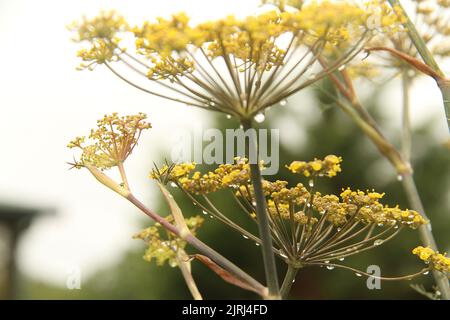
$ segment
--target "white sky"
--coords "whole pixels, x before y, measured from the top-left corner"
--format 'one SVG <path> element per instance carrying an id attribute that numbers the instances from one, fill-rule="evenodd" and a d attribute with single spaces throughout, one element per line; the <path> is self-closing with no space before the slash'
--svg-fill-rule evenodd
<path id="1" fill-rule="evenodd" d="M 66 162 L 72 160 L 72 152 L 65 147 L 68 141 L 77 135 L 85 134 L 103 114 L 115 111 L 123 113 L 147 112 L 154 128 L 147 133 L 128 164 L 130 177 L 136 191 L 151 203 L 151 191 L 153 187 L 147 176 L 152 161 L 160 158 L 161 151 L 156 150 L 173 135 L 173 128 L 188 127 L 201 120 L 202 112 L 186 108 L 142 93 L 115 78 L 107 71 L 99 68 L 93 72 L 74 70 L 79 62 L 76 57 L 77 45 L 70 41 L 71 35 L 64 26 L 84 15 L 95 15 L 101 9 L 117 9 L 132 21 L 137 21 L 184 10 L 197 19 L 211 18 L 236 11 L 249 12 L 258 1 L 174 1 L 96 1 L 16 0 L 12 1 L 0 1 L 0 141 L 1 145 L 0 170 L 0 201 L 14 203 L 55 207 L 58 211 L 57 216 L 42 219 L 36 222 L 23 240 L 19 260 L 21 269 L 36 277 L 43 278 L 64 286 L 67 271 L 75 267 L 80 267 L 85 275 L 101 264 L 114 261 L 125 248 L 137 243 L 129 238 L 138 230 L 136 223 L 140 213 L 110 191 L 103 188 L 84 171 L 69 171 Z"/>
<path id="2" fill-rule="evenodd" d="M 70 41 L 71 35 L 64 26 L 84 14 L 93 16 L 101 9 L 116 9 L 132 21 L 139 21 L 184 10 L 196 20 L 210 19 L 230 13 L 253 13 L 259 1 L 255 0 L 147 0 L 143 1 L 41 0 L 0 0 L 0 147 L 0 201 L 57 208 L 57 216 L 40 219 L 32 227 L 23 239 L 19 258 L 20 268 L 33 276 L 64 286 L 68 270 L 78 266 L 86 276 L 99 266 L 116 260 L 126 247 L 138 244 L 130 238 L 137 230 L 138 212 L 113 193 L 102 187 L 85 171 L 69 171 L 66 162 L 71 160 L 73 153 L 64 146 L 75 136 L 85 134 L 103 114 L 115 111 L 123 113 L 147 112 L 154 128 L 147 133 L 128 163 L 129 178 L 137 193 L 151 203 L 153 186 L 146 176 L 152 160 L 160 159 L 161 147 L 168 144 L 174 128 L 189 127 L 202 119 L 203 112 L 190 109 L 144 94 L 118 80 L 106 70 L 99 68 L 93 72 L 74 71 L 78 61 L 75 55 L 78 46 Z M 423 111 L 414 113 L 415 122 L 425 121 L 442 113 L 438 92 L 430 81 L 425 80 L 417 83 L 413 100 Z M 398 101 L 398 94 L 387 93 L 387 108 L 394 108 L 394 101 Z M 439 141 L 446 137 L 445 121 L 436 130 Z"/>

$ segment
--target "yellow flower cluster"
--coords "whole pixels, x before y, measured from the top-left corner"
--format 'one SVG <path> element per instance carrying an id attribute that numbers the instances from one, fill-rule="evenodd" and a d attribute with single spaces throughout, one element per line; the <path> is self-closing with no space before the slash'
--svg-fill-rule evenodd
<path id="1" fill-rule="evenodd" d="M 100 39 L 93 41 L 91 47 L 87 49 L 82 49 L 78 51 L 77 56 L 82 59 L 83 62 L 79 65 L 78 70 L 86 69 L 93 70 L 96 65 L 103 64 L 110 61 L 117 61 L 117 55 L 115 52 L 116 48 L 110 44 L 114 43 L 116 46 L 118 43 L 116 39 L 114 39 L 107 43 L 105 40 Z"/>
<path id="2" fill-rule="evenodd" d="M 398 206 L 394 207 L 385 206 L 378 201 L 385 195 L 373 191 L 369 192 L 364 192 L 359 190 L 353 191 L 348 188 L 341 193 L 340 198 L 334 195 L 322 195 L 317 192 L 313 199 L 313 207 L 321 214 L 327 214 L 326 219 L 337 227 L 347 222 L 350 217 L 356 214 L 355 219 L 366 224 L 375 224 L 379 226 L 390 226 L 398 224 L 406 226 L 414 230 L 427 222 L 420 214 L 412 210 L 401 210 Z"/>
<path id="3" fill-rule="evenodd" d="M 340 194 L 343 203 L 349 206 L 354 206 L 353 212 L 357 211 L 357 219 L 365 223 L 374 223 L 381 226 L 399 224 L 407 226 L 413 229 L 415 229 L 428 222 L 417 212 L 413 210 L 401 210 L 398 206 L 394 207 L 383 206 L 379 201 L 384 195 L 373 191 L 364 192 L 359 190 L 353 191 L 348 188 Z"/>
<path id="4" fill-rule="evenodd" d="M 344 189 L 340 195 L 344 203 L 352 204 L 357 206 L 358 207 L 363 207 L 372 205 L 377 204 L 379 199 L 381 199 L 384 195 L 384 193 L 382 194 L 375 192 L 374 191 L 365 193 L 365 192 L 359 190 L 355 191 L 353 191 L 350 188 Z"/>
<path id="5" fill-rule="evenodd" d="M 288 204 L 292 203 L 298 205 L 304 205 L 310 198 L 310 194 L 304 186 L 299 182 L 295 187 L 289 188 L 285 187 L 278 191 L 275 191 L 270 194 L 270 197 L 274 202 L 284 204 Z"/>
<path id="6" fill-rule="evenodd" d="M 161 227 L 161 226 L 158 222 L 152 226 L 143 230 L 134 236 L 132 237 L 135 239 L 140 239 L 144 241 L 148 247 L 143 257 L 145 260 L 150 262 L 155 259 L 157 265 L 162 266 L 167 261 L 172 268 L 178 266 L 177 251 L 186 247 L 186 241 L 174 236 Z M 185 220 L 188 227 L 193 234 L 200 228 L 204 221 L 203 217 L 197 216 L 193 217 L 187 218 Z M 173 221 L 172 215 L 165 218 L 172 223 Z"/>
<path id="7" fill-rule="evenodd" d="M 442 272 L 448 274 L 450 273 L 450 259 L 445 254 L 441 254 L 435 251 L 428 247 L 418 246 L 412 250 L 412 253 L 417 256 L 427 264 L 429 264 L 431 268 Z"/>
<path id="8" fill-rule="evenodd" d="M 263 180 L 262 183 L 263 192 L 266 197 L 267 197 L 273 194 L 272 193 L 281 191 L 282 189 L 286 188 L 286 187 L 288 183 L 289 182 L 285 181 L 278 180 L 274 182 L 266 180 Z M 253 199 L 254 197 L 254 192 L 253 185 L 242 185 L 236 193 L 237 197 L 242 195 L 248 199 Z"/>
<path id="9" fill-rule="evenodd" d="M 115 38 L 120 33 L 128 30 L 128 25 L 124 17 L 114 11 L 101 11 L 98 16 L 90 19 L 84 16 L 80 22 L 76 21 L 69 25 L 68 29 L 77 33 L 77 36 L 73 39 L 78 42 L 88 40 L 86 41 L 98 40 L 100 39 L 108 42 Z"/>
<path id="10" fill-rule="evenodd" d="M 136 38 L 136 46 L 140 53 L 145 55 L 150 56 L 154 53 L 158 53 L 162 57 L 167 57 L 171 55 L 173 51 L 180 52 L 186 49 L 187 45 L 195 41 L 196 38 L 201 38 L 202 35 L 189 26 L 189 17 L 184 13 L 179 13 L 171 16 L 171 18 L 167 19 L 159 17 L 155 23 L 148 22 L 144 22 L 141 27 L 134 27 L 132 30 Z"/>
<path id="11" fill-rule="evenodd" d="M 245 158 L 236 157 L 234 164 L 222 164 L 212 172 L 208 172 L 204 174 L 198 171 L 189 176 L 190 172 L 195 169 L 195 163 L 189 163 L 179 164 L 169 168 L 165 166 L 159 170 L 159 173 L 154 170 L 151 174 L 150 177 L 157 180 L 162 174 L 169 174 L 169 180 L 180 184 L 182 188 L 189 192 L 196 194 L 205 194 L 214 192 L 220 189 L 229 187 L 233 188 L 237 188 L 242 185 L 248 185 L 250 180 L 250 166 L 247 159 Z"/>
<path id="12" fill-rule="evenodd" d="M 290 164 L 287 168 L 292 172 L 301 174 L 306 177 L 315 176 L 321 176 L 334 177 L 339 172 L 341 172 L 341 168 L 340 163 L 342 162 L 342 158 L 334 155 L 327 155 L 323 160 L 317 159 L 309 162 L 301 161 L 295 161 Z"/>
<path id="13" fill-rule="evenodd" d="M 284 220 L 289 220 L 293 219 L 295 223 L 302 225 L 312 225 L 317 223 L 318 219 L 314 217 L 308 217 L 303 211 L 291 212 L 291 206 L 286 203 L 277 203 L 274 201 L 269 199 L 267 202 L 267 209 L 270 215 L 274 217 L 279 217 Z"/>
<path id="14" fill-rule="evenodd" d="M 428 222 L 420 214 L 412 210 L 401 210 L 398 206 L 392 207 L 383 205 L 379 201 L 385 195 L 372 190 L 364 192 L 360 190 L 353 191 L 349 188 L 343 190 L 339 197 L 335 195 L 323 195 L 317 191 L 313 196 L 301 182 L 293 187 L 288 187 L 288 182 L 280 180 L 274 181 L 262 180 L 263 193 L 266 198 L 268 213 L 289 220 L 294 219 L 295 222 L 303 224 L 313 224 L 317 222 L 317 218 L 312 216 L 308 217 L 303 211 L 308 211 L 310 207 L 316 212 L 322 215 L 326 214 L 325 220 L 337 227 L 344 225 L 351 218 L 366 224 L 374 224 L 380 226 L 387 226 L 402 225 L 415 229 Z M 166 176 L 168 181 L 176 182 L 184 190 L 197 195 L 205 195 L 226 188 L 233 188 L 237 197 L 250 206 L 250 215 L 255 200 L 253 187 L 250 181 L 250 168 L 246 158 L 235 158 L 235 164 L 223 164 L 213 171 L 203 174 L 198 171 L 191 173 L 195 168 L 195 163 L 180 164 L 168 167 L 167 165 L 151 173 L 151 177 L 155 179 L 161 179 L 161 176 Z M 307 176 L 320 175 L 332 176 L 341 171 L 340 165 L 342 158 L 333 155 L 327 157 L 323 160 L 315 160 L 310 162 L 298 161 L 293 162 L 288 168 L 295 173 L 300 173 Z"/>
<path id="15" fill-rule="evenodd" d="M 313 198 L 313 208 L 322 215 L 326 213 L 327 214 L 326 219 L 335 226 L 341 226 L 347 222 L 347 216 L 352 214 L 352 208 L 350 208 L 346 205 L 340 202 L 338 197 L 334 195 L 326 195 L 322 196 L 318 191 Z"/>
<path id="16" fill-rule="evenodd" d="M 151 124 L 144 120 L 148 117 L 143 113 L 119 117 L 116 112 L 110 115 L 106 115 L 101 119 L 97 121 L 97 129 L 92 129 L 88 137 L 78 137 L 70 142 L 68 145 L 69 148 L 77 148 L 83 151 L 79 160 L 75 163 L 73 167 L 80 168 L 86 165 L 90 165 L 100 169 L 108 169 L 121 163 L 123 163 L 132 152 L 143 130 L 151 128 Z"/>
<path id="17" fill-rule="evenodd" d="M 194 62 L 186 58 L 174 58 L 170 56 L 160 60 L 150 57 L 153 63 L 153 67 L 149 69 L 147 73 L 147 77 L 154 80 L 165 79 L 169 79 L 173 81 L 177 76 L 181 76 L 185 74 L 192 73 L 194 70 Z"/>
<path id="18" fill-rule="evenodd" d="M 234 164 L 224 164 L 220 165 L 214 172 L 220 180 L 223 187 L 237 187 L 244 184 L 248 184 L 250 180 L 250 166 L 247 158 L 241 158 L 237 157 Z"/>
<path id="19" fill-rule="evenodd" d="M 189 174 L 196 166 L 196 162 L 186 163 L 176 164 L 170 167 L 165 165 L 161 168 L 152 170 L 150 174 L 150 179 L 162 180 L 163 177 L 167 177 L 167 180 L 175 182 L 181 178 Z"/>
<path id="20" fill-rule="evenodd" d="M 283 35 L 292 35 L 298 38 L 297 46 L 303 44 L 309 45 L 314 41 L 320 39 L 329 43 L 334 46 L 340 43 L 355 42 L 369 28 L 366 24 L 368 18 L 377 12 L 372 9 L 375 5 L 367 7 L 361 6 L 353 2 L 317 1 L 312 1 L 302 6 L 302 1 L 288 1 L 289 4 L 293 4 L 299 9 L 294 11 L 275 10 L 240 19 L 232 16 L 191 26 L 189 17 L 184 13 L 173 14 L 170 18 L 159 18 L 154 22 L 145 22 L 142 26 L 131 29 L 136 39 L 135 43 L 138 52 L 149 58 L 155 64 L 150 73 L 150 77 L 154 74 L 172 74 L 177 70 L 183 70 L 181 74 L 193 70 L 194 61 L 190 58 L 184 56 L 182 61 L 175 61 L 179 64 L 176 68 L 168 59 L 175 53 L 180 54 L 186 52 L 188 47 L 205 48 L 207 53 L 211 58 L 232 55 L 236 59 L 247 62 L 252 62 L 254 68 L 260 70 L 268 70 L 274 66 L 282 64 L 285 56 L 285 51 L 276 44 L 278 39 Z M 77 32 L 76 41 L 88 41 L 103 40 L 106 45 L 122 33 L 130 29 L 124 18 L 113 11 L 108 12 L 101 12 L 99 16 L 91 19 L 84 18 L 81 22 L 75 22 L 69 28 Z M 383 9 L 381 19 L 383 27 L 395 25 L 396 15 Z M 280 5 L 284 7 L 284 0 Z"/>

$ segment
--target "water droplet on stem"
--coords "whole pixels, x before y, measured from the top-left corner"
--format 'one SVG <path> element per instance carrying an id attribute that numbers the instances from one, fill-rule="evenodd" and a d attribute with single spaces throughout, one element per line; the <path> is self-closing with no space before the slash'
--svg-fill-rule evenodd
<path id="1" fill-rule="evenodd" d="M 263 113 L 259 113 L 254 116 L 254 120 L 258 123 L 260 123 L 264 122 L 265 118 L 265 115 Z"/>
<path id="2" fill-rule="evenodd" d="M 383 240 L 377 239 L 379 240 L 375 240 L 374 243 L 375 246 L 381 245 L 383 242 Z"/>

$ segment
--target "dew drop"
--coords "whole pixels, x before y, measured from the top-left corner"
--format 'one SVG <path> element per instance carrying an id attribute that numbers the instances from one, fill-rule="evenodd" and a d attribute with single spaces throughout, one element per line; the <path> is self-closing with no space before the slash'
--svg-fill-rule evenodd
<path id="1" fill-rule="evenodd" d="M 327 264 L 331 261 L 327 260 L 323 262 L 327 263 L 325 264 Z"/>
<path id="2" fill-rule="evenodd" d="M 287 100 L 283 99 L 285 100 L 282 100 L 278 103 L 282 106 L 285 106 L 287 104 Z"/>
<path id="3" fill-rule="evenodd" d="M 343 65 L 339 67 L 338 70 L 339 71 L 341 71 L 345 69 L 346 67 L 347 66 Z"/>
<path id="4" fill-rule="evenodd" d="M 176 188 L 177 188 L 177 184 L 175 182 L 171 182 L 170 185 L 171 187 Z"/>
<path id="5" fill-rule="evenodd" d="M 398 229 L 399 227 L 400 226 L 396 225 L 395 224 L 394 229 Z"/>
<path id="6" fill-rule="evenodd" d="M 308 184 L 310 187 L 314 187 L 314 180 L 312 179 L 310 179 L 308 183 Z"/>
<path id="7" fill-rule="evenodd" d="M 429 273 L 428 269 L 427 271 L 423 272 L 423 275 L 428 275 Z"/>
<path id="8" fill-rule="evenodd" d="M 344 257 L 341 257 L 337 260 L 342 261 L 346 260 L 345 259 Z"/>
<path id="9" fill-rule="evenodd" d="M 242 237 L 245 239 L 249 239 L 249 237 L 243 234 Z"/>
<path id="10" fill-rule="evenodd" d="M 252 205 L 255 206 L 256 206 L 256 201 L 252 201 Z"/>
<path id="11" fill-rule="evenodd" d="M 215 217 L 211 215 L 210 214 L 210 218 L 213 219 Z"/>
<path id="12" fill-rule="evenodd" d="M 254 116 L 254 120 L 258 123 L 260 123 L 264 122 L 265 118 L 265 115 L 263 113 L 259 113 Z"/>
<path id="13" fill-rule="evenodd" d="M 397 180 L 399 181 L 403 181 L 403 175 L 399 174 L 398 176 L 397 174 Z"/>
<path id="14" fill-rule="evenodd" d="M 357 277 L 361 277 L 363 276 L 359 273 L 355 273 L 355 274 Z"/>
<path id="15" fill-rule="evenodd" d="M 328 266 L 327 267 L 328 270 L 333 270 L 335 267 L 331 265 L 330 265 Z"/>
<path id="16" fill-rule="evenodd" d="M 382 240 L 378 239 L 380 240 L 375 240 L 374 243 L 375 246 L 381 245 L 383 242 L 383 240 Z"/>
<path id="17" fill-rule="evenodd" d="M 177 262 L 175 261 L 169 261 L 170 268 L 171 267 L 176 267 L 177 266 Z"/>
<path id="18" fill-rule="evenodd" d="M 231 119 L 233 117 L 229 114 L 227 114 L 226 117 L 227 119 Z"/>
<path id="19" fill-rule="evenodd" d="M 260 244 L 256 242 L 255 244 L 256 246 L 260 246 Z"/>
<path id="20" fill-rule="evenodd" d="M 312 206 L 311 205 L 310 203 L 307 203 L 307 206 L 308 208 Z"/>
<path id="21" fill-rule="evenodd" d="M 202 213 L 205 215 L 209 214 L 206 212 L 208 211 L 203 210 L 202 209 Z"/>
<path id="22" fill-rule="evenodd" d="M 295 279 L 294 280 L 293 278 L 292 283 L 295 283 Z"/>

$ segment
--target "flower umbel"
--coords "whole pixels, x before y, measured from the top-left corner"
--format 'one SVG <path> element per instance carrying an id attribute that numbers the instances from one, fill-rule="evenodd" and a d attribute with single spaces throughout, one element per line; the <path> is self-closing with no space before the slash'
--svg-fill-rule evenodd
<path id="1" fill-rule="evenodd" d="M 323 176 L 334 177 L 337 173 L 341 171 L 340 163 L 342 162 L 342 158 L 334 155 L 328 155 L 322 160 L 315 159 L 315 160 L 309 162 L 299 161 L 295 161 L 290 164 L 287 168 L 292 172 L 301 174 L 306 177 L 315 176 Z"/>
<path id="2" fill-rule="evenodd" d="M 154 258 L 157 265 L 162 266 L 167 261 L 171 267 L 177 267 L 179 263 L 177 252 L 185 249 L 187 242 L 169 232 L 158 223 L 157 223 L 152 226 L 141 231 L 132 238 L 136 239 L 140 239 L 144 241 L 148 247 L 143 257 L 145 260 L 151 262 Z M 204 221 L 204 219 L 200 216 L 197 216 L 184 219 L 191 233 L 195 235 L 196 231 L 200 228 Z M 167 216 L 166 220 L 173 224 L 173 216 Z"/>
<path id="3" fill-rule="evenodd" d="M 375 248 L 393 238 L 405 227 L 415 229 L 427 223 L 420 214 L 412 210 L 402 210 L 398 206 L 392 207 L 379 203 L 384 195 L 376 192 L 346 189 L 339 195 L 324 195 L 314 190 L 314 184 L 306 186 L 301 183 L 289 188 L 287 181 L 273 181 L 264 180 L 262 185 L 267 207 L 267 213 L 270 219 L 270 227 L 274 245 L 273 250 L 288 263 L 296 267 L 326 265 L 333 261 L 341 261 L 346 257 Z M 213 216 L 258 244 L 260 239 L 234 222 L 217 208 L 209 194 L 230 189 L 232 197 L 243 211 L 256 223 L 259 223 L 255 213 L 255 199 L 253 187 L 249 179 L 249 170 L 247 160 L 237 158 L 235 163 L 220 165 L 216 170 L 206 173 L 194 172 L 194 165 L 190 163 L 164 167 L 156 171 L 170 176 L 167 180 L 177 184 L 204 214 Z M 295 161 L 288 167 L 292 172 L 301 174 L 309 178 L 326 176 L 333 177 L 340 171 L 341 157 L 330 155 L 322 159 L 316 159 L 310 162 Z M 160 180 L 162 176 L 154 173 L 150 176 Z"/>
<path id="4" fill-rule="evenodd" d="M 110 115 L 106 115 L 101 119 L 97 121 L 97 128 L 91 130 L 89 136 L 78 137 L 70 142 L 68 145 L 69 148 L 76 148 L 82 151 L 80 159 L 73 164 L 75 168 L 80 168 L 89 165 L 101 169 L 108 169 L 123 163 L 132 152 L 137 143 L 142 131 L 151 128 L 151 124 L 145 121 L 146 116 L 143 112 L 136 115 L 125 116 L 119 117 L 116 112 Z"/>
<path id="5" fill-rule="evenodd" d="M 435 251 L 428 247 L 418 246 L 412 250 L 412 254 L 416 255 L 433 269 L 442 272 L 448 276 L 450 276 L 450 258 L 445 255 L 447 254 L 441 254 Z"/>
<path id="6" fill-rule="evenodd" d="M 241 120 L 251 119 L 266 108 L 274 105 L 326 76 L 347 63 L 361 50 L 364 44 L 372 35 L 372 28 L 367 22 L 370 16 L 381 15 L 379 19 L 388 19 L 395 28 L 395 16 L 390 12 L 374 10 L 375 5 L 359 5 L 353 2 L 311 1 L 290 11 L 277 9 L 241 19 L 231 16 L 221 19 L 193 25 L 184 13 L 175 14 L 168 18 L 159 18 L 154 22 L 147 22 L 131 29 L 135 39 L 135 50 L 122 50 L 114 39 L 121 36 L 126 29 L 124 20 L 115 14 L 102 14 L 96 18 L 84 21 L 78 25 L 78 39 L 90 42 L 92 47 L 79 53 L 84 60 L 105 65 L 116 75 L 130 84 L 146 92 L 190 105 L 232 115 Z M 111 62 L 115 60 L 154 83 L 158 83 L 160 90 L 153 91 L 134 82 L 124 73 L 113 67 Z M 109 50 L 99 50 L 103 45 L 110 45 Z"/>

